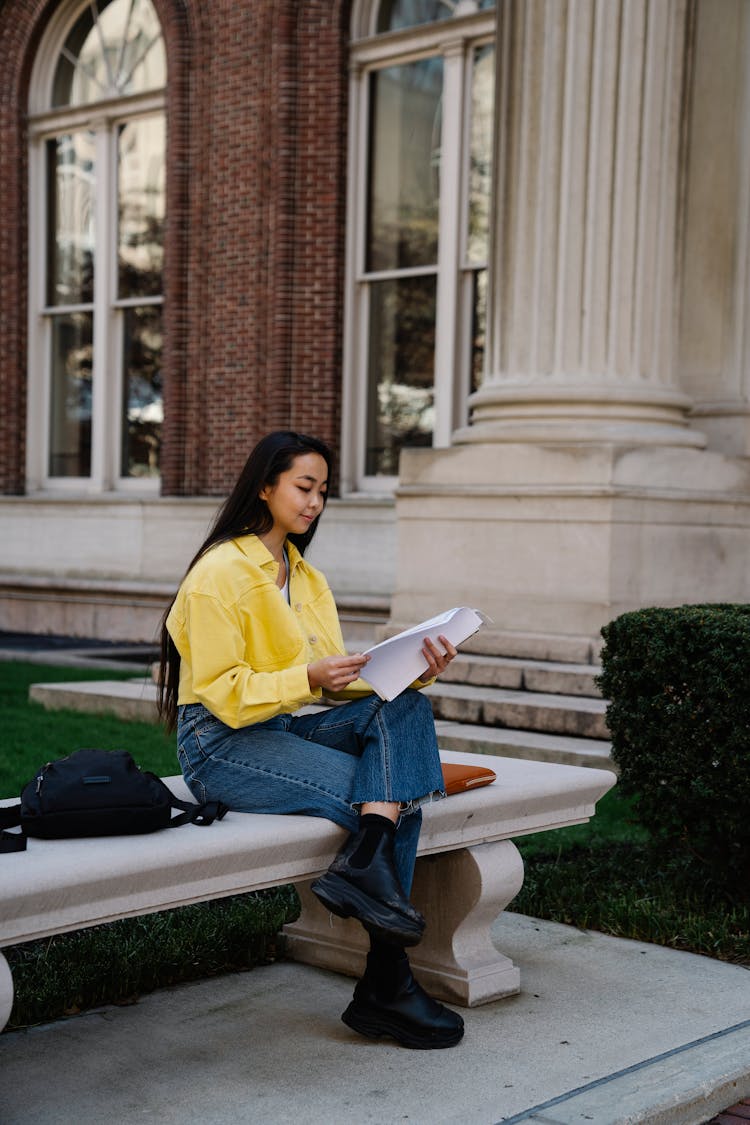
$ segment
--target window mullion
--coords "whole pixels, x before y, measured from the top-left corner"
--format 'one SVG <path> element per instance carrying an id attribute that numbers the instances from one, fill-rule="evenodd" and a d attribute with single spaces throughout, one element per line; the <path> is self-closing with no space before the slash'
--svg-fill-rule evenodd
<path id="1" fill-rule="evenodd" d="M 353 65 L 350 84 L 351 110 L 349 135 L 350 181 L 356 189 L 349 193 L 349 207 L 347 219 L 347 299 L 345 314 L 348 333 L 345 337 L 344 354 L 344 392 L 341 416 L 349 421 L 342 439 L 341 462 L 341 480 L 345 490 L 356 489 L 364 473 L 366 435 L 369 308 L 369 285 L 362 281 L 365 269 L 366 251 L 368 194 L 367 189 L 370 100 L 369 73 Z"/>
<path id="2" fill-rule="evenodd" d="M 444 79 L 440 173 L 439 236 L 435 350 L 435 420 L 432 443 L 436 447 L 449 447 L 455 423 L 453 405 L 453 390 L 457 357 L 457 318 L 459 302 L 458 263 L 460 259 L 461 233 L 461 205 L 463 134 L 464 44 L 460 40 L 444 45 Z"/>
<path id="3" fill-rule="evenodd" d="M 107 343 L 111 335 L 112 226 L 116 221 L 113 205 L 112 154 L 111 137 L 106 120 L 99 120 L 91 124 L 96 136 L 96 164 L 98 171 L 95 210 L 95 243 L 92 396 L 92 428 L 91 471 L 92 485 L 98 489 L 111 489 L 114 477 L 112 464 L 111 385 L 110 373 L 112 357 Z"/>
<path id="4" fill-rule="evenodd" d="M 46 303 L 44 262 L 47 233 L 46 180 L 46 155 L 44 143 L 36 143 L 31 148 L 29 159 L 29 289 L 28 344 L 27 473 L 27 490 L 34 491 L 41 488 L 47 476 L 49 455 L 49 349 L 49 321 L 38 312 Z"/>

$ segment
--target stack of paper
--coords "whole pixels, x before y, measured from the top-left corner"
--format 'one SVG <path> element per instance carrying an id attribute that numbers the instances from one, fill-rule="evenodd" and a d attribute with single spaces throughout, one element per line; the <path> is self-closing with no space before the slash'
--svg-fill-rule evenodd
<path id="1" fill-rule="evenodd" d="M 383 700 L 392 700 L 426 671 L 426 661 L 421 649 L 427 636 L 440 647 L 438 636 L 443 635 L 456 647 L 479 629 L 485 620 L 478 611 L 465 607 L 458 607 L 427 620 L 384 641 L 366 651 L 370 659 L 362 671 L 361 676 Z"/>

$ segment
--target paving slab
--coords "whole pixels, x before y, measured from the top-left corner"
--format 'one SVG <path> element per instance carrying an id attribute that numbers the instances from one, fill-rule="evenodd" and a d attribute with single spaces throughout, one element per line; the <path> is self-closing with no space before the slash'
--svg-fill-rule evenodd
<path id="1" fill-rule="evenodd" d="M 0 1035 L 0 1118 L 4 1125 L 98 1125 L 107 1120 L 123 1125 L 183 1125 L 187 1121 L 226 1125 L 249 1122 L 337 1125 L 353 1121 L 425 1125 L 494 1125 L 505 1122 L 683 1125 L 702 1125 L 723 1108 L 750 1094 L 750 973 L 746 969 L 686 953 L 506 913 L 494 924 L 493 940 L 521 966 L 522 990 L 519 995 L 463 1012 L 467 1035 L 456 1049 L 423 1053 L 357 1037 L 338 1018 L 351 997 L 351 979 L 289 962 L 150 994 L 131 1007 L 110 1007 L 34 1029 Z"/>
<path id="2" fill-rule="evenodd" d="M 153 722 L 157 721 L 157 686 L 149 676 L 124 680 L 106 680 L 71 682 L 34 683 L 29 688 L 29 698 L 49 709 L 69 709 L 92 713 L 109 713 L 123 719 Z"/>

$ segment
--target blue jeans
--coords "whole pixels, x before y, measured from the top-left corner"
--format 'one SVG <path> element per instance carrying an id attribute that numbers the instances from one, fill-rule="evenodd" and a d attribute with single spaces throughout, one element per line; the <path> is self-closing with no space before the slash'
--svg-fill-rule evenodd
<path id="1" fill-rule="evenodd" d="M 403 807 L 396 830 L 394 854 L 400 880 L 407 896 L 411 887 L 421 822 L 420 801 L 443 792 L 443 780 L 431 707 L 426 697 L 410 689 L 388 703 L 373 695 L 311 714 L 285 714 L 239 729 L 229 728 L 199 703 L 179 707 L 177 735 L 179 764 L 188 785 L 198 801 L 220 800 L 232 810 L 261 813 L 307 814 L 327 818 L 352 832 L 358 830 L 359 804 L 376 801 L 397 802 Z"/>

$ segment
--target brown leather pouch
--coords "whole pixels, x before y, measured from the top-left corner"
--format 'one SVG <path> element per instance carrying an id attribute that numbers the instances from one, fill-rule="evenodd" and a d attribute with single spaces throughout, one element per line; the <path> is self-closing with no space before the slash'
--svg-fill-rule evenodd
<path id="1" fill-rule="evenodd" d="M 496 774 L 491 769 L 467 763 L 444 763 L 442 765 L 445 792 L 448 796 L 492 783 L 496 778 Z"/>

